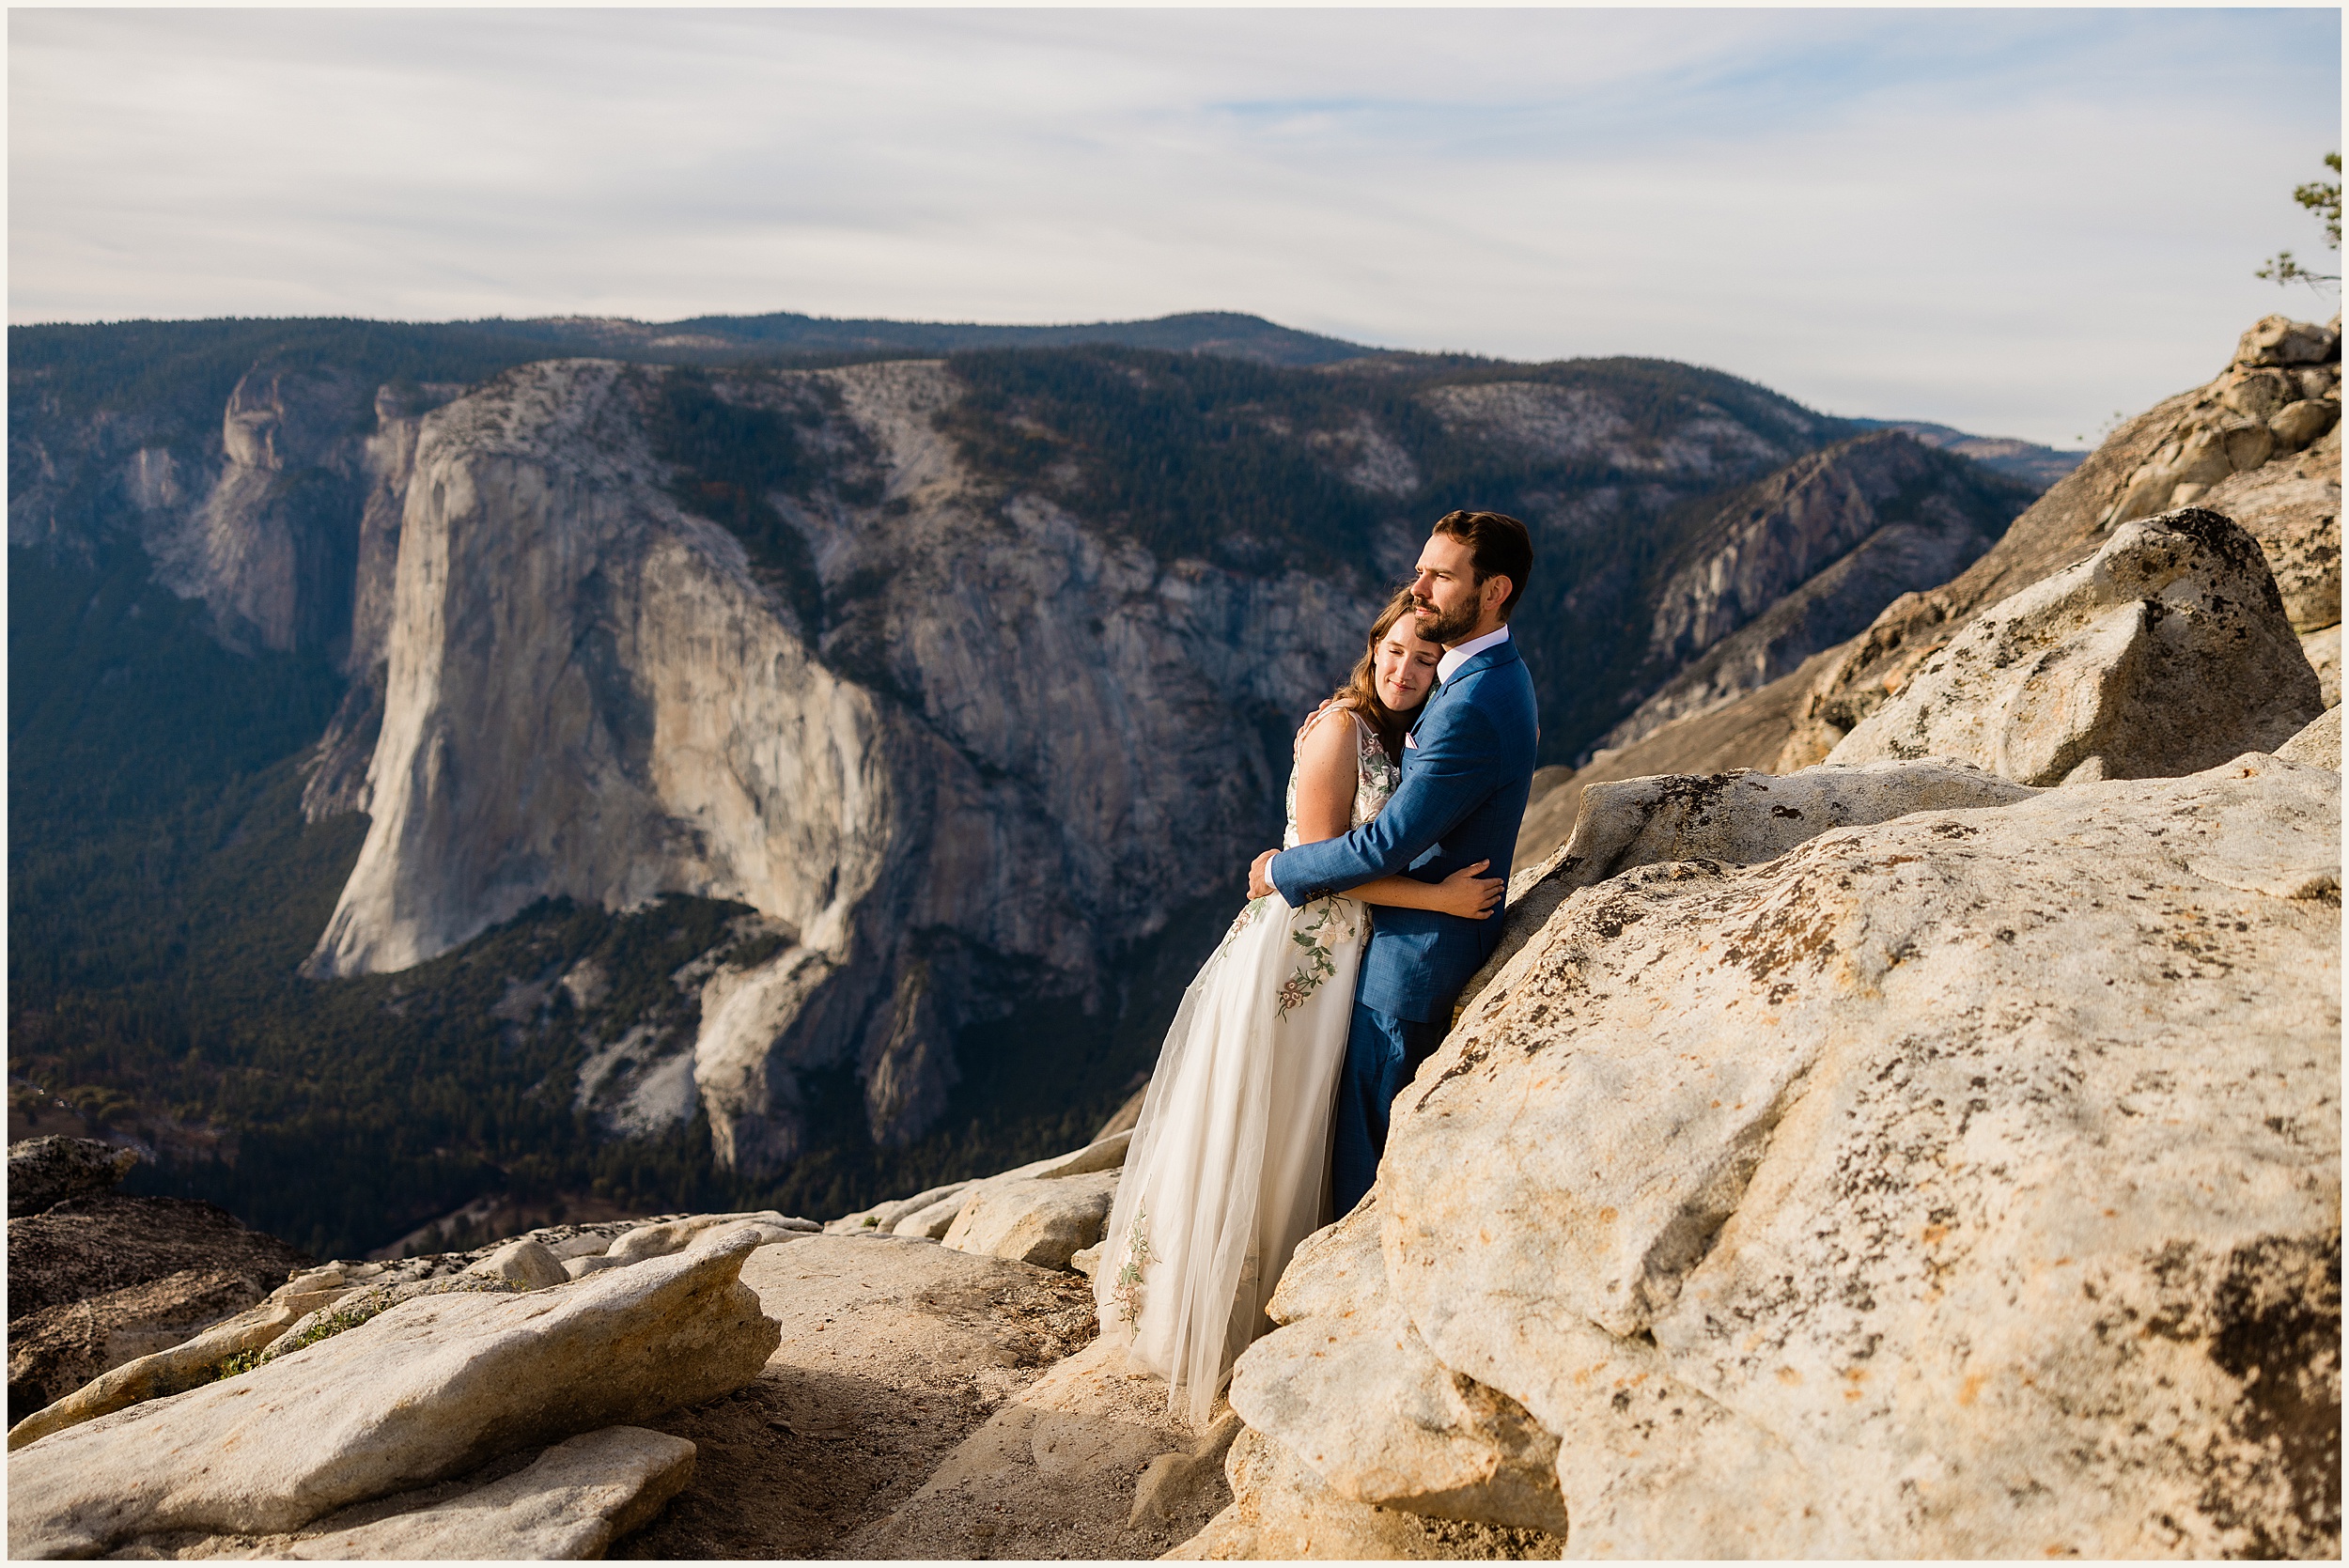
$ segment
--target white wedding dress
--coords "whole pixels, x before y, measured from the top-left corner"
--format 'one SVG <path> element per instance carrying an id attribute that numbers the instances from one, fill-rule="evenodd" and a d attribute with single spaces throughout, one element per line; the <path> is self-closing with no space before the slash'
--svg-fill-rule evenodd
<path id="1" fill-rule="evenodd" d="M 1155 1373 L 1170 1384 L 1170 1405 L 1203 1429 L 1232 1363 L 1267 1324 L 1262 1311 L 1298 1243 L 1325 1221 L 1333 1099 L 1346 1046 L 1359 966 L 1369 931 L 1366 906 L 1341 894 L 1292 910 L 1278 894 L 1250 902 L 1184 995 L 1150 1081 L 1105 1233 L 1095 1287 L 1102 1335 L 1125 1345 L 1129 1363 Z M 1308 722 L 1351 722 L 1356 731 L 1358 763 L 1352 825 L 1370 821 L 1393 793 L 1399 775 L 1369 727 L 1348 708 L 1331 706 Z M 1296 846 L 1297 780 L 1292 768 L 1283 846 Z"/>

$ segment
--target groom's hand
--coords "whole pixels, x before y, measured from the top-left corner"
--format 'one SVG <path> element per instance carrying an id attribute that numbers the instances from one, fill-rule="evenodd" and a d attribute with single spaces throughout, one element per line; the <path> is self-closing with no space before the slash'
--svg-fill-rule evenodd
<path id="1" fill-rule="evenodd" d="M 1251 898 L 1261 898 L 1273 895 L 1277 891 L 1268 875 L 1268 863 L 1278 851 L 1269 849 L 1261 853 L 1252 863 L 1249 878 L 1249 894 Z"/>

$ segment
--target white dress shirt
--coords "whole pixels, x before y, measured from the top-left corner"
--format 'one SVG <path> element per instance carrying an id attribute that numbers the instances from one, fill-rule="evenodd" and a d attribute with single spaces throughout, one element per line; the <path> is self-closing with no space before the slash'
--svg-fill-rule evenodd
<path id="1" fill-rule="evenodd" d="M 1510 639 L 1506 625 L 1493 632 L 1466 642 L 1447 651 L 1441 656 L 1437 670 L 1439 683 L 1447 683 L 1465 663 L 1482 652 Z"/>

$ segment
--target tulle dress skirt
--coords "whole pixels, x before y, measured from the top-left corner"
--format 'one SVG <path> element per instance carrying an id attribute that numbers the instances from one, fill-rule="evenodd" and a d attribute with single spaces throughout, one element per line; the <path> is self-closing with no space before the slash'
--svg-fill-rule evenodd
<path id="1" fill-rule="evenodd" d="M 1103 1336 L 1125 1345 L 1128 1361 L 1165 1378 L 1175 1413 L 1203 1427 L 1238 1353 L 1265 1327 L 1264 1307 L 1299 1242 L 1327 1220 L 1332 1110 L 1368 925 L 1364 905 L 1340 895 L 1294 909 L 1275 896 L 1252 902 L 1188 989 L 1161 1049 L 1114 1199 L 1095 1283 Z"/>

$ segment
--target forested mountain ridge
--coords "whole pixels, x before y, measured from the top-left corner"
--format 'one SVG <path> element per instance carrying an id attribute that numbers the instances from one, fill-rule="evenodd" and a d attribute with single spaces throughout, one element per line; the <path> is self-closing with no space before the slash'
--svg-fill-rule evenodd
<path id="1" fill-rule="evenodd" d="M 1545 755 L 1572 758 L 1656 688 L 1763 611 L 1731 595 L 1659 655 L 1653 630 L 1668 585 L 1707 582 L 1729 541 L 1754 556 L 1751 487 L 1803 462 L 1809 496 L 1863 494 L 1837 475 L 1887 447 L 1986 545 L 2029 493 L 1898 435 L 1867 436 L 1735 378 L 1650 360 L 1527 365 L 1387 354 L 1304 368 L 1119 346 L 973 350 L 925 363 L 849 352 L 847 364 L 537 364 L 544 342 L 489 330 L 347 323 L 189 323 L 11 331 L 12 1074 L 128 1127 L 227 1129 L 238 1164 L 179 1160 L 175 1178 L 317 1247 L 371 1245 L 499 1180 L 666 1204 L 722 1190 L 839 1209 L 883 1186 L 1050 1145 L 1112 1103 L 1154 1048 L 1157 1023 L 1221 920 L 1245 855 L 1274 833 L 1288 729 L 1343 675 L 1372 606 L 1442 509 L 1481 504 L 1526 517 L 1542 558 L 1517 629 L 1544 695 Z M 1788 581 L 1828 573 L 1886 524 L 1835 512 Z M 285 1177 L 331 1145 L 343 1174 L 299 1189 Z"/>
<path id="2" fill-rule="evenodd" d="M 380 382 L 446 380 L 469 384 L 509 365 L 549 357 L 593 356 L 667 365 L 801 364 L 953 352 L 972 349 L 1119 346 L 1306 366 L 1384 357 L 1387 351 L 1292 329 L 1239 313 L 1194 313 L 1149 320 L 1059 326 L 1002 326 L 843 319 L 774 313 L 749 317 L 708 317 L 666 323 L 584 317 L 418 323 L 335 318 L 230 318 L 19 325 L 8 328 L 12 396 L 31 394 L 68 412 L 167 411 L 205 423 L 245 372 L 260 363 L 281 369 L 336 364 Z"/>
<path id="3" fill-rule="evenodd" d="M 1251 315 L 1221 312 L 1191 313 L 1142 321 L 1023 326 L 830 318 L 785 312 L 753 316 L 709 316 L 660 324 L 609 318 L 566 318 L 481 321 L 480 327 L 538 338 L 567 352 L 655 351 L 672 359 L 682 353 L 944 353 L 982 349 L 1043 348 L 1103 345 L 1214 355 L 1291 366 L 1325 365 L 1377 354 L 1378 350 L 1328 336 L 1283 327 Z"/>

